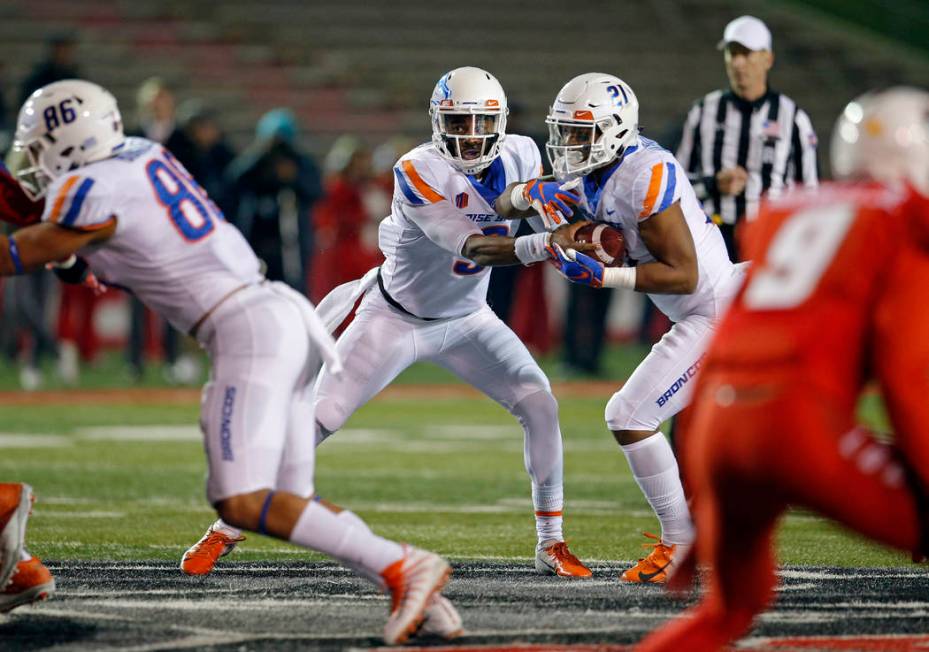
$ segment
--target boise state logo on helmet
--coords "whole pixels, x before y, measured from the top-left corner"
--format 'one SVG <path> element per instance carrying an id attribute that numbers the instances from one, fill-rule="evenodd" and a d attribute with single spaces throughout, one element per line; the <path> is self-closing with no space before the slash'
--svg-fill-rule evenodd
<path id="1" fill-rule="evenodd" d="M 499 155 L 499 148 L 505 137 L 506 118 L 508 111 L 506 96 L 499 82 L 489 72 L 473 67 L 463 67 L 451 71 L 442 76 L 436 85 L 431 97 L 429 110 L 433 132 L 432 141 L 439 154 L 464 173 L 471 175 L 479 173 L 491 164 Z"/>

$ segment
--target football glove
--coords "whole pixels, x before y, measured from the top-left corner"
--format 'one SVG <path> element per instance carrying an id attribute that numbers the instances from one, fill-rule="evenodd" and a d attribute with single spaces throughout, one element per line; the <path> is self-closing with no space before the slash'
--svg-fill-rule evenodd
<path id="1" fill-rule="evenodd" d="M 82 285 L 92 290 L 95 296 L 99 296 L 105 293 L 108 289 L 106 285 L 99 281 L 90 269 L 85 260 L 72 254 L 67 260 L 55 263 L 47 263 L 46 268 L 53 271 L 60 281 L 67 284 Z"/>
<path id="2" fill-rule="evenodd" d="M 553 264 L 563 276 L 572 282 L 597 288 L 602 287 L 604 270 L 603 264 L 588 256 L 573 249 L 563 250 L 557 243 L 549 246 L 547 250 L 552 259 Z"/>
<path id="3" fill-rule="evenodd" d="M 579 203 L 581 198 L 576 188 L 578 182 L 574 181 L 563 184 L 557 182 L 543 181 L 533 179 L 526 183 L 523 189 L 523 197 L 528 203 L 543 219 L 547 228 L 552 229 L 567 222 L 567 218 L 571 216 L 574 211 L 573 207 Z"/>

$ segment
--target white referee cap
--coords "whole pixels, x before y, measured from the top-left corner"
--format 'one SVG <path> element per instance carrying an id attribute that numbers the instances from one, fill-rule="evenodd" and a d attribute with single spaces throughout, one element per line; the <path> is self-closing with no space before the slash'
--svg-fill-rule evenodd
<path id="1" fill-rule="evenodd" d="M 717 49 L 724 49 L 728 43 L 738 43 L 751 50 L 756 51 L 764 50 L 772 51 L 772 36 L 766 25 L 756 17 L 745 15 L 732 20 L 725 28 L 723 38 L 717 45 Z"/>

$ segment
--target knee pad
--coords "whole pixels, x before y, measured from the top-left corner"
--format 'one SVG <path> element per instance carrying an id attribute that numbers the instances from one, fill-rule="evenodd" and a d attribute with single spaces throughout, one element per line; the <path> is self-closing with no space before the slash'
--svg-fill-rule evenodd
<path id="1" fill-rule="evenodd" d="M 526 427 L 537 420 L 544 420 L 557 424 L 558 416 L 558 403 L 551 391 L 546 388 L 540 388 L 536 392 L 529 394 L 512 407 L 511 413 Z"/>
<path id="2" fill-rule="evenodd" d="M 346 410 L 337 400 L 332 397 L 326 396 L 317 399 L 315 403 L 315 418 L 318 426 L 317 431 L 317 445 L 328 436 L 342 428 L 349 415 Z M 320 428 L 324 436 L 320 440 Z"/>
<path id="3" fill-rule="evenodd" d="M 550 391 L 539 391 L 526 397 L 513 407 L 511 412 L 519 421 L 525 432 L 524 459 L 526 469 L 534 484 L 541 486 L 550 484 L 561 485 L 563 472 L 563 452 L 561 434 L 558 419 L 558 403 Z"/>
<path id="4" fill-rule="evenodd" d="M 606 406 L 604 412 L 604 417 L 608 428 L 613 431 L 626 430 L 655 430 L 659 427 L 660 423 L 653 425 L 644 422 L 636 413 L 638 408 L 620 391 L 613 394 Z"/>

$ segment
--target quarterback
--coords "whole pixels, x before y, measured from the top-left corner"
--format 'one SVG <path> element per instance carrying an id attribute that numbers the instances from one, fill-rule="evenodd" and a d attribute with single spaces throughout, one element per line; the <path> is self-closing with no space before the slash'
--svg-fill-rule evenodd
<path id="1" fill-rule="evenodd" d="M 549 126 L 548 154 L 558 180 L 582 179 L 583 194 L 580 207 L 596 220 L 606 222 L 623 231 L 630 267 L 606 268 L 586 254 L 550 247 L 557 266 L 570 280 L 598 287 L 621 287 L 647 293 L 652 302 L 675 323 L 605 407 L 606 423 L 624 452 L 635 479 L 661 523 L 661 532 L 648 555 L 620 576 L 627 582 L 663 583 L 676 557 L 684 553 L 694 539 L 694 530 L 673 451 L 658 427 L 688 404 L 693 382 L 716 322 L 739 286 L 743 270 L 730 262 L 719 229 L 705 216 L 683 170 L 670 152 L 638 133 L 638 102 L 630 86 L 615 76 L 592 72 L 574 78 L 559 91 L 546 120 Z"/>
<path id="2" fill-rule="evenodd" d="M 260 273 L 258 260 L 240 233 L 224 220 L 221 213 L 170 152 L 150 140 L 125 137 L 116 101 L 108 91 L 88 81 L 68 80 L 44 86 L 27 99 L 19 114 L 14 147 L 26 153 L 30 164 L 15 173 L 24 190 L 33 198 L 47 197 L 40 222 L 0 238 L 0 275 L 15 275 L 79 254 L 103 283 L 129 290 L 178 329 L 190 333 L 211 356 L 211 377 L 203 392 L 201 422 L 208 462 L 207 498 L 225 522 L 328 554 L 387 588 L 394 601 L 383 633 L 389 645 L 405 641 L 419 626 L 430 608 L 454 609 L 439 593 L 451 570 L 439 556 L 375 536 L 355 514 L 313 498 L 314 446 L 308 430 L 313 421 L 315 359 L 320 356 L 335 376 L 342 366 L 333 342 L 307 300 L 282 284 L 265 282 Z"/>
<path id="3" fill-rule="evenodd" d="M 491 266 L 539 262 L 549 258 L 545 248 L 553 242 L 567 247 L 579 225 L 565 225 L 549 233 L 537 212 L 556 220 L 570 214 L 577 195 L 552 182 L 524 183 L 540 176 L 541 155 L 531 138 L 506 133 L 507 99 L 499 82 L 485 70 L 464 66 L 441 76 L 429 104 L 433 140 L 408 152 L 397 161 L 391 214 L 379 224 L 379 245 L 386 261 L 359 281 L 335 289 L 319 306 L 326 313 L 336 296 L 342 307 L 330 324 L 338 324 L 358 296 L 365 295 L 354 319 L 336 343 L 346 370 L 339 377 L 324 367 L 317 382 L 315 417 L 318 443 L 339 430 L 350 416 L 414 362 L 426 360 L 439 364 L 494 399 L 518 419 L 525 433 L 525 465 L 530 477 L 537 529 L 536 568 L 540 573 L 582 577 L 591 573 L 567 548 L 562 532 L 563 488 L 563 455 L 557 403 L 546 377 L 519 338 L 497 317 L 485 302 Z M 217 523 L 185 557 L 181 567 L 188 573 L 208 573 L 218 556 L 239 538 L 239 533 Z M 539 232 L 517 238 L 510 237 L 512 219 L 530 218 Z"/>

